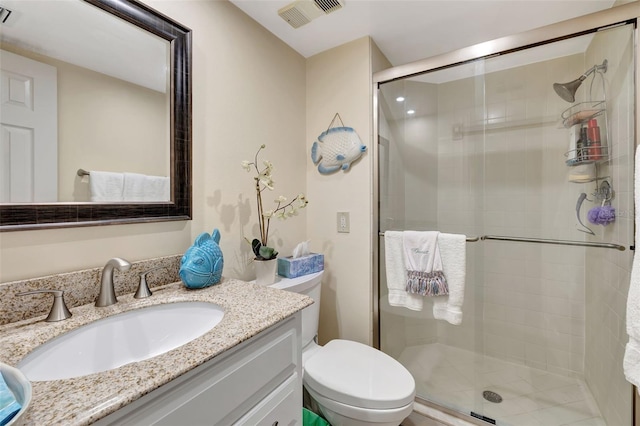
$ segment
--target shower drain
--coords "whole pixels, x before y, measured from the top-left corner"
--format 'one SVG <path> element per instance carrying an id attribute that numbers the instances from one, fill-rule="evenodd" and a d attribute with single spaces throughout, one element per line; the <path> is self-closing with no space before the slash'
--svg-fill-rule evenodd
<path id="1" fill-rule="evenodd" d="M 483 398 L 490 402 L 495 403 L 501 403 L 503 399 L 498 393 L 492 391 L 487 390 L 483 391 Z"/>

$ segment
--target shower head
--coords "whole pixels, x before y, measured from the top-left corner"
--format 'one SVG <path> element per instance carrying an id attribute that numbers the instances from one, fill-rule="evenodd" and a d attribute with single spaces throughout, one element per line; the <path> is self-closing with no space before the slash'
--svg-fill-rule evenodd
<path id="1" fill-rule="evenodd" d="M 575 94 L 582 82 L 586 77 L 583 75 L 577 79 L 573 81 L 566 83 L 554 83 L 553 87 L 556 93 L 564 100 L 570 103 L 575 102 Z"/>
<path id="2" fill-rule="evenodd" d="M 564 100 L 571 103 L 575 102 L 575 94 L 582 83 L 588 76 L 594 72 L 598 71 L 607 72 L 608 61 L 605 59 L 601 65 L 595 65 L 590 69 L 583 74 L 578 78 L 570 82 L 566 83 L 554 83 L 553 86 L 555 92 Z"/>

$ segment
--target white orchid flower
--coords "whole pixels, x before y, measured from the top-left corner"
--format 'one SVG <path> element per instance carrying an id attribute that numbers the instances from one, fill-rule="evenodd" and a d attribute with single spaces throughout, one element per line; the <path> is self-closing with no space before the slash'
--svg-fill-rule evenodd
<path id="1" fill-rule="evenodd" d="M 266 187 L 270 190 L 273 190 L 274 188 L 274 182 L 269 175 L 262 175 L 260 178 L 260 183 Z"/>
<path id="2" fill-rule="evenodd" d="M 266 188 L 273 191 L 275 184 L 272 175 L 274 168 L 273 164 L 269 161 L 265 160 L 261 163 L 265 166 L 261 171 L 258 167 L 258 157 L 261 151 L 267 146 L 263 143 L 256 153 L 254 161 L 241 161 L 241 167 L 248 171 L 256 170 L 257 174 L 254 178 L 258 205 L 259 217 L 258 223 L 260 232 L 260 236 L 259 240 L 261 245 L 258 252 L 253 248 L 257 259 L 268 259 L 275 258 L 277 254 L 274 249 L 268 247 L 270 220 L 275 217 L 283 220 L 298 214 L 298 209 L 305 207 L 308 202 L 304 194 L 299 194 L 290 201 L 285 197 L 281 195 L 273 201 L 277 203 L 274 209 L 263 212 L 262 191 Z M 263 248 L 268 248 L 272 253 L 263 252 Z"/>

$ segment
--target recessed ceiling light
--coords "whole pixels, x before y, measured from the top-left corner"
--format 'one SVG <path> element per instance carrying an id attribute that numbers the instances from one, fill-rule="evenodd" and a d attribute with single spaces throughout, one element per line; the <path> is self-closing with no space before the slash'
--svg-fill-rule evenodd
<path id="1" fill-rule="evenodd" d="M 408 110 L 407 113 L 407 114 L 411 115 L 415 114 L 415 110 L 411 109 L 412 110 Z"/>
<path id="2" fill-rule="evenodd" d="M 396 98 L 396 101 L 398 102 L 402 102 L 406 99 L 404 97 L 400 96 Z"/>

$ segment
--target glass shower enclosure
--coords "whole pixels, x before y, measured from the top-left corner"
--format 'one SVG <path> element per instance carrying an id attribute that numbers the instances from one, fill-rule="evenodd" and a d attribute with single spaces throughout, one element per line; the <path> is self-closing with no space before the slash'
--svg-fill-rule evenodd
<path id="1" fill-rule="evenodd" d="M 636 22 L 608 12 L 601 20 L 569 24 L 566 35 L 543 41 L 538 31 L 529 44 L 475 57 L 466 50 L 377 74 L 377 191 L 378 197 L 377 306 L 379 349 L 399 360 L 413 375 L 416 381 L 418 403 L 444 410 L 476 423 L 520 426 L 533 425 L 615 426 L 632 425 L 633 388 L 624 378 L 622 360 L 627 339 L 625 317 L 634 239 L 633 163 L 636 140 L 635 100 Z M 457 326 L 433 317 L 433 299 L 424 296 L 419 307 L 404 305 L 388 298 L 388 288 L 398 284 L 387 282 L 385 231 L 436 231 L 467 236 L 463 322 Z M 553 34 L 562 34 L 562 26 L 555 26 Z"/>

